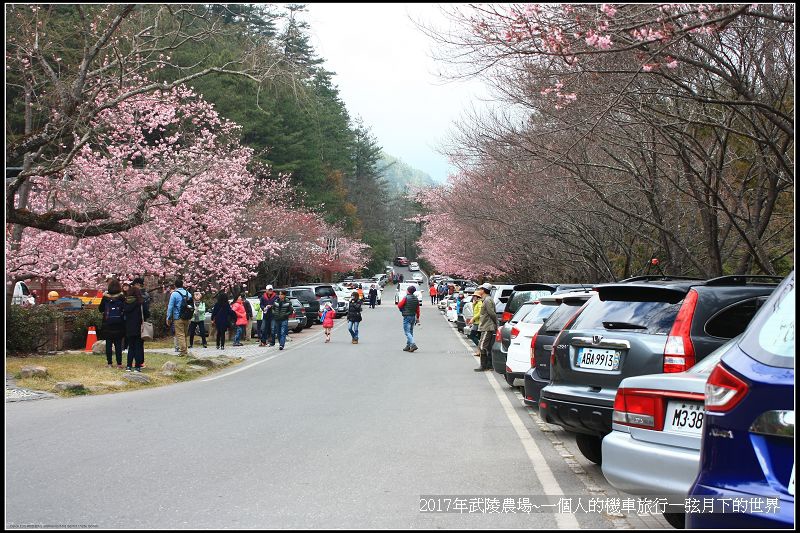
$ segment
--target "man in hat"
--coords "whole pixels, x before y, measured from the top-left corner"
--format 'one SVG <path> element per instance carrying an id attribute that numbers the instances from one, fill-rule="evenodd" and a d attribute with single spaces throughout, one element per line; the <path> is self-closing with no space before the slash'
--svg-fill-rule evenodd
<path id="1" fill-rule="evenodd" d="M 478 329 L 481 335 L 479 347 L 480 351 L 480 367 L 474 369 L 474 371 L 479 372 L 487 370 L 491 368 L 491 364 L 489 356 L 498 326 L 498 322 L 495 304 L 490 295 L 492 287 L 488 282 L 480 286 L 476 292 L 480 294 L 481 304 L 480 319 Z"/>
<path id="2" fill-rule="evenodd" d="M 260 342 L 259 346 L 263 347 L 267 345 L 268 338 L 270 346 L 274 346 L 275 342 L 275 338 L 272 332 L 273 308 L 279 297 L 275 292 L 271 284 L 266 286 L 265 292 L 260 296 L 259 301 L 260 307 L 262 311 L 262 320 L 260 332 Z"/>
<path id="3" fill-rule="evenodd" d="M 404 332 L 407 338 L 407 344 L 403 351 L 413 352 L 419 349 L 414 342 L 413 335 L 413 329 L 415 324 L 420 324 L 420 302 L 415 293 L 416 287 L 412 285 L 408 287 L 406 295 L 397 305 L 400 310 L 403 317 L 403 326 Z"/>

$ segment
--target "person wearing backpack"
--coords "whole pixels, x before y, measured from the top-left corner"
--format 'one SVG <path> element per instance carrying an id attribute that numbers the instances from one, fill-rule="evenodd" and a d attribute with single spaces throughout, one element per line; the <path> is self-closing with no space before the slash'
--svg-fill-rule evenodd
<path id="1" fill-rule="evenodd" d="M 179 357 L 187 356 L 188 352 L 187 346 L 187 342 L 189 323 L 194 314 L 194 301 L 190 293 L 183 288 L 183 279 L 179 277 L 175 281 L 175 290 L 170 297 L 168 306 L 166 322 L 168 326 L 174 325 L 176 338 L 179 348 Z"/>
<path id="2" fill-rule="evenodd" d="M 125 295 L 122 290 L 120 282 L 116 279 L 112 279 L 109 283 L 107 292 L 104 293 L 98 308 L 102 314 L 103 318 L 101 329 L 105 337 L 107 364 L 109 368 L 113 368 L 112 359 L 112 345 L 115 352 L 117 365 L 118 368 L 122 369 L 122 358 L 123 344 L 125 337 Z"/>

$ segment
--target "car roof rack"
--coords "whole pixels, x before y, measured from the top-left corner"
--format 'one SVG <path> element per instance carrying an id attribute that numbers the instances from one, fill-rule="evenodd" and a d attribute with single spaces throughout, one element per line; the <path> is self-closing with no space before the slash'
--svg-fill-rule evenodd
<path id="1" fill-rule="evenodd" d="M 701 281 L 705 278 L 686 276 L 660 275 L 642 275 L 621 280 L 616 283 L 625 283 L 641 281 L 661 281 L 682 280 L 697 281 Z"/>
<path id="2" fill-rule="evenodd" d="M 783 279 L 783 277 L 767 275 L 725 275 L 708 280 L 705 284 L 707 286 L 740 285 L 746 285 L 750 279 L 756 282 L 761 282 L 761 284 L 779 284 Z"/>

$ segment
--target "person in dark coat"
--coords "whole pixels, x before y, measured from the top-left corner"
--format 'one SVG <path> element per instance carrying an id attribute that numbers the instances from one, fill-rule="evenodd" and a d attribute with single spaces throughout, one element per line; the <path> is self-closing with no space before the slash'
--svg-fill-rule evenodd
<path id="1" fill-rule="evenodd" d="M 140 372 L 144 364 L 144 345 L 141 336 L 141 328 L 142 322 L 150 316 L 149 309 L 145 301 L 141 290 L 135 283 L 129 290 L 128 295 L 125 300 L 125 328 L 128 350 L 126 371 L 133 371 Z M 131 367 L 135 361 L 135 367 Z"/>
<path id="2" fill-rule="evenodd" d="M 361 309 L 362 311 L 362 301 L 357 292 L 353 292 L 351 296 L 351 301 L 349 302 L 347 318 L 348 322 L 348 329 L 352 337 L 352 344 L 358 344 L 358 334 L 359 324 L 362 320 Z"/>
<path id="3" fill-rule="evenodd" d="M 218 293 L 216 302 L 212 310 L 211 319 L 215 326 L 217 331 L 216 340 L 216 348 L 224 351 L 225 339 L 226 333 L 231 324 L 231 319 L 236 316 L 231 307 L 226 293 L 222 291 Z"/>
<path id="4" fill-rule="evenodd" d="M 107 364 L 109 368 L 113 368 L 112 359 L 112 348 L 115 350 L 116 360 L 118 368 L 122 369 L 122 358 L 123 344 L 126 334 L 126 327 L 124 310 L 125 306 L 125 296 L 120 283 L 117 279 L 113 279 L 109 282 L 108 291 L 104 293 L 98 308 L 103 317 L 103 320 L 101 328 L 105 338 L 106 344 L 106 350 Z"/>
<path id="5" fill-rule="evenodd" d="M 375 306 L 377 301 L 378 291 L 375 284 L 373 284 L 369 290 L 368 295 L 370 308 L 375 309 Z"/>

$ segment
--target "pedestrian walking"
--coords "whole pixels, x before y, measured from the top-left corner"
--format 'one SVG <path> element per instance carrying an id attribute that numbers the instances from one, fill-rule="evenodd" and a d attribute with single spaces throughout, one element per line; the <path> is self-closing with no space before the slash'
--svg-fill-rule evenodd
<path id="1" fill-rule="evenodd" d="M 362 299 L 357 292 L 353 292 L 351 296 L 351 300 L 349 303 L 347 316 L 348 324 L 348 329 L 352 338 L 352 344 L 358 344 L 359 334 L 359 325 L 362 320 L 361 310 L 362 312 Z"/>
<path id="2" fill-rule="evenodd" d="M 244 305 L 244 295 L 240 294 L 234 303 L 231 307 L 236 315 L 235 327 L 236 325 L 233 347 L 243 346 L 241 340 L 244 336 L 246 327 L 248 323 L 246 309 Z"/>
<path id="3" fill-rule="evenodd" d="M 202 347 L 207 348 L 205 325 L 206 304 L 201 301 L 202 293 L 198 291 L 194 293 L 195 310 L 189 328 L 189 349 L 193 349 L 193 343 L 195 334 L 198 329 L 202 342 Z"/>
<path id="4" fill-rule="evenodd" d="M 272 347 L 276 343 L 273 334 L 273 307 L 278 298 L 278 296 L 273 289 L 273 285 L 267 285 L 264 294 L 260 297 L 259 301 L 262 312 L 261 331 L 260 342 L 259 346 L 266 347 L 268 342 Z"/>
<path id="5" fill-rule="evenodd" d="M 359 296 L 359 298 L 362 302 L 364 299 L 364 292 L 362 284 L 358 284 L 357 287 L 357 292 Z"/>
<path id="6" fill-rule="evenodd" d="M 112 347 L 115 352 L 117 367 L 122 369 L 122 358 L 123 344 L 125 336 L 125 315 L 124 311 L 125 303 L 125 294 L 123 293 L 121 283 L 116 279 L 111 279 L 108 285 L 108 290 L 104 293 L 98 308 L 103 317 L 101 328 L 106 341 L 105 345 L 107 361 L 107 366 L 113 369 L 112 352 Z"/>
<path id="7" fill-rule="evenodd" d="M 399 276 L 399 282 L 402 283 L 404 282 L 404 276 L 405 275 L 401 274 Z"/>
<path id="8" fill-rule="evenodd" d="M 128 349 L 126 371 L 133 371 L 140 372 L 144 364 L 144 344 L 141 335 L 141 328 L 142 322 L 150 316 L 149 308 L 145 302 L 142 291 L 135 283 L 129 290 L 129 293 L 125 300 L 125 330 L 127 341 Z"/>
<path id="9" fill-rule="evenodd" d="M 415 293 L 416 287 L 412 285 L 407 288 L 407 293 L 403 299 L 397 304 L 403 317 L 403 327 L 407 340 L 407 344 L 403 351 L 413 352 L 419 349 L 414 342 L 413 333 L 414 326 L 420 324 L 420 302 Z"/>
<path id="10" fill-rule="evenodd" d="M 326 301 L 324 308 L 320 313 L 320 318 L 325 335 L 325 343 L 329 343 L 331 339 L 331 332 L 334 325 L 334 318 L 336 313 L 331 303 Z"/>
<path id="11" fill-rule="evenodd" d="M 485 283 L 479 287 L 482 303 L 480 313 L 480 320 L 478 330 L 481 334 L 479 347 L 480 353 L 480 367 L 473 370 L 478 372 L 487 370 L 491 368 L 491 363 L 489 356 L 498 326 L 498 321 L 494 302 L 490 295 L 492 287 L 489 283 Z"/>
<path id="12" fill-rule="evenodd" d="M 227 295 L 224 291 L 220 291 L 217 295 L 215 304 L 212 309 L 211 319 L 216 329 L 216 348 L 224 351 L 226 333 L 232 322 L 235 322 L 236 315 L 231 308 Z"/>
<path id="13" fill-rule="evenodd" d="M 435 305 L 437 302 L 438 291 L 434 283 L 431 283 L 430 286 L 429 293 L 431 300 L 431 304 Z"/>
<path id="14" fill-rule="evenodd" d="M 368 293 L 369 301 L 370 308 L 375 309 L 376 304 L 378 295 L 378 291 L 376 285 L 372 284 Z"/>
<path id="15" fill-rule="evenodd" d="M 279 344 L 279 349 L 283 350 L 285 346 L 286 338 L 288 334 L 288 320 L 294 311 L 291 301 L 287 297 L 287 291 L 283 290 L 279 292 L 279 297 L 273 307 L 273 344 L 270 345 L 274 347 L 274 339 L 277 337 Z"/>
<path id="16" fill-rule="evenodd" d="M 166 321 L 168 326 L 175 326 L 175 336 L 179 350 L 179 357 L 186 356 L 188 352 L 187 343 L 189 323 L 194 313 L 194 302 L 192 296 L 183 287 L 184 283 L 182 278 L 178 277 L 175 281 L 175 290 L 171 295 L 169 301 Z"/>

